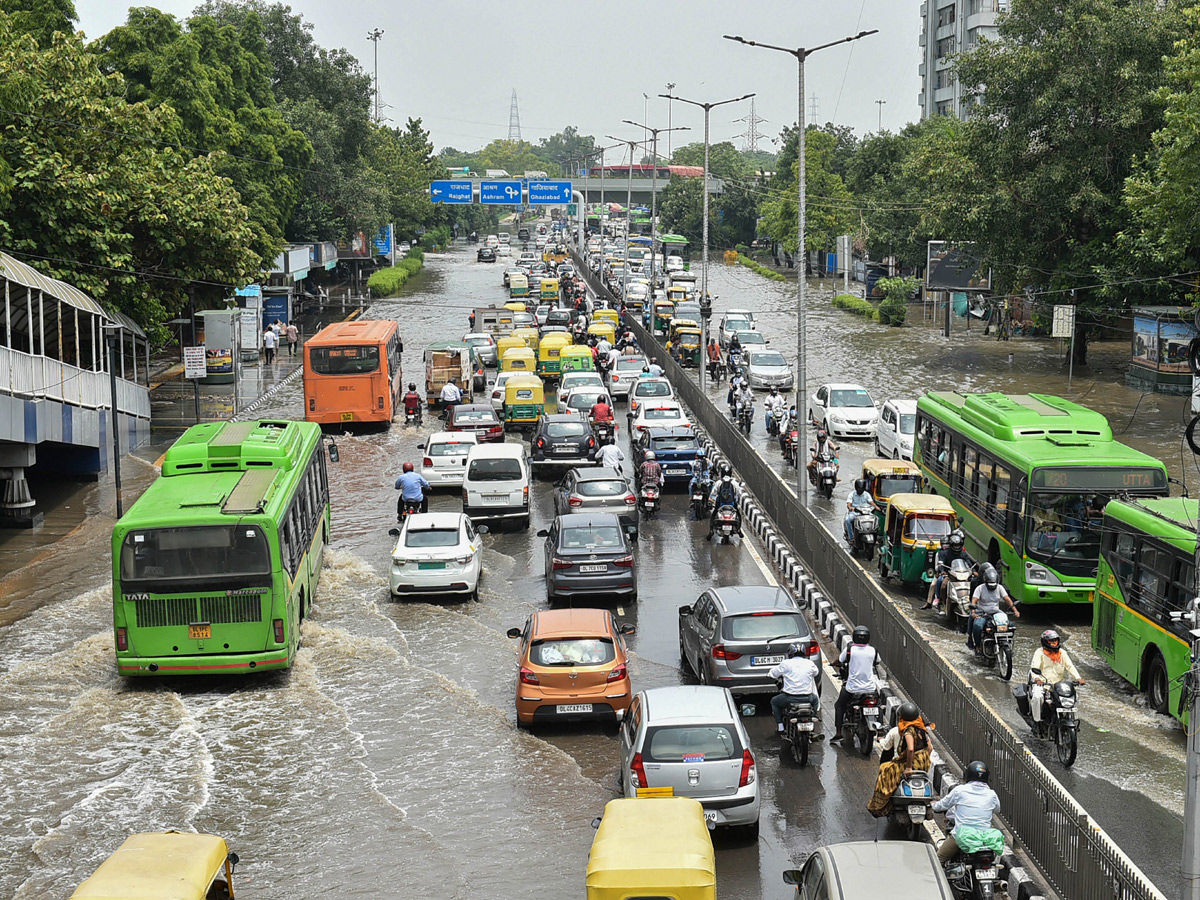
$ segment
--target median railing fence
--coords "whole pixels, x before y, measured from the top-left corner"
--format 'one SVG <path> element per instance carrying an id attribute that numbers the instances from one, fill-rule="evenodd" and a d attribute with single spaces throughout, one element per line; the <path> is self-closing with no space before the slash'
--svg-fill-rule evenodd
<path id="1" fill-rule="evenodd" d="M 696 421 L 726 457 L 785 545 L 789 545 L 799 567 L 788 567 L 796 587 L 809 578 L 820 586 L 820 593 L 838 608 L 846 629 L 855 624 L 868 624 L 889 674 L 936 724 L 938 737 L 961 764 L 977 759 L 985 761 L 992 772 L 991 784 L 1000 797 L 1005 820 L 1056 890 L 1069 900 L 1166 900 L 1150 881 L 960 675 L 922 637 L 908 616 L 892 603 L 874 579 L 798 500 L 797 494 L 744 438 L 725 413 L 700 391 L 694 370 L 684 369 L 668 358 L 660 343 L 636 321 L 629 322 L 641 345 L 654 353 Z M 591 289 L 606 300 L 612 296 L 577 258 Z"/>

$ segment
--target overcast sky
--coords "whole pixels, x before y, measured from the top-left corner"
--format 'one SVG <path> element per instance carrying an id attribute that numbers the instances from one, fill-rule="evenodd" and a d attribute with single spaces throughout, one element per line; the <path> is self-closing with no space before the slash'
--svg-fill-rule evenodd
<path id="1" fill-rule="evenodd" d="M 797 116 L 797 70 L 792 56 L 722 40 L 722 32 L 785 46 L 818 45 L 864 30 L 879 29 L 879 34 L 814 54 L 806 65 L 806 120 L 815 97 L 816 121 L 849 124 L 860 134 L 876 130 L 882 98 L 882 127 L 893 131 L 918 118 L 919 6 L 917 0 L 589 0 L 502 0 L 498 2 L 385 2 L 381 0 L 293 0 L 290 6 L 314 25 L 315 41 L 326 47 L 347 47 L 371 73 L 374 63 L 368 31 L 381 27 L 385 33 L 379 41 L 379 82 L 384 115 L 396 123 L 421 116 L 437 148 L 477 149 L 494 139 L 507 137 L 512 89 L 517 91 L 522 137 L 534 143 L 570 124 L 606 143 L 605 134 L 634 139 L 640 130 L 621 123 L 625 119 L 665 128 L 668 121 L 667 101 L 657 97 L 673 81 L 675 95 L 709 103 L 754 92 L 762 149 L 775 149 L 770 139 Z M 126 5 L 116 0 L 75 0 L 81 27 L 90 40 L 124 22 Z M 741 147 L 746 124 L 732 121 L 749 113 L 749 101 L 712 111 L 711 141 L 733 140 Z M 671 124 L 692 126 L 693 131 L 673 134 L 673 145 L 702 139 L 703 111 L 675 102 Z M 163 0 L 145 3 L 184 18 L 197 3 L 192 0 Z"/>

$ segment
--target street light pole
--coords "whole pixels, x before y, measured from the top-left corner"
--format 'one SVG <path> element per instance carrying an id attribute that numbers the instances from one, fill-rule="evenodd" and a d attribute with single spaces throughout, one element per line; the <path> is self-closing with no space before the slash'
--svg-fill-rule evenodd
<path id="1" fill-rule="evenodd" d="M 116 498 L 116 508 L 117 520 L 123 516 L 121 469 L 120 465 L 121 459 L 119 417 L 115 352 L 118 346 L 120 332 L 123 330 L 122 325 L 109 324 L 102 326 L 105 332 L 110 378 L 110 390 L 111 404 L 110 425 L 112 432 L 112 442 L 113 464 Z"/>
<path id="2" fill-rule="evenodd" d="M 651 281 L 652 285 L 651 300 L 653 299 L 653 287 L 656 267 L 655 258 L 655 252 L 657 231 L 656 210 L 658 156 L 657 151 L 657 140 L 660 133 L 676 130 L 691 130 L 686 126 L 681 126 L 677 128 L 650 128 L 646 125 L 628 120 L 622 120 L 626 124 L 641 127 L 652 135 L 652 197 L 651 220 Z"/>
<path id="3" fill-rule="evenodd" d="M 385 33 L 383 29 L 376 28 L 368 33 L 367 39 L 373 42 L 374 46 L 375 118 L 375 123 L 378 124 L 380 120 L 380 102 L 378 76 L 378 43 L 381 36 Z"/>
<path id="4" fill-rule="evenodd" d="M 711 304 L 708 289 L 709 234 L 709 150 L 710 116 L 711 110 L 719 106 L 741 101 L 755 97 L 756 93 L 749 93 L 739 97 L 716 102 L 704 103 L 670 95 L 659 95 L 672 101 L 676 100 L 704 109 L 704 159 L 703 186 L 702 245 L 702 266 L 700 300 L 702 308 Z M 702 356 L 707 353 L 707 318 L 702 315 Z M 705 385 L 705 367 L 702 363 L 700 367 L 699 383 L 702 391 Z"/>
<path id="5" fill-rule="evenodd" d="M 874 29 L 811 48 L 788 48 L 747 40 L 740 36 L 722 35 L 727 39 L 750 46 L 755 46 L 787 53 L 795 58 L 798 64 L 798 219 L 797 252 L 800 262 L 797 278 L 798 286 L 797 321 L 797 456 L 797 495 L 802 506 L 808 506 L 808 489 L 807 466 L 799 465 L 803 455 L 808 453 L 807 430 L 808 409 L 806 367 L 806 259 L 806 129 L 804 120 L 805 62 L 807 57 L 820 50 L 857 40 L 879 32 Z"/>
<path id="6" fill-rule="evenodd" d="M 638 142 L 629 140 L 623 140 L 611 135 L 605 135 L 610 139 L 628 145 L 629 151 L 629 159 L 626 214 L 626 227 L 623 258 L 624 262 L 622 276 L 622 296 L 620 300 L 624 301 L 627 291 L 629 273 L 628 256 L 630 214 L 632 203 L 632 176 L 634 149 Z"/>
<path id="7" fill-rule="evenodd" d="M 673 101 L 669 100 L 668 107 L 668 130 L 670 130 L 672 125 Z M 667 153 L 668 162 L 670 162 L 672 155 L 671 138 L 668 132 L 668 155 Z M 672 94 L 676 84 L 672 82 L 667 82 L 666 86 L 668 94 Z"/>
<path id="8" fill-rule="evenodd" d="M 874 101 L 877 105 L 879 113 L 878 120 L 877 132 L 881 134 L 882 128 L 882 107 L 887 101 L 883 99 L 878 99 Z"/>

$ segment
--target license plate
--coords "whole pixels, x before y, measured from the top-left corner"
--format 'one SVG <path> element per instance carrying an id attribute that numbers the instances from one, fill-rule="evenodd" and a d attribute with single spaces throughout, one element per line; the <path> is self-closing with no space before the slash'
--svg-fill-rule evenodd
<path id="1" fill-rule="evenodd" d="M 507 495 L 483 495 L 484 502 L 488 504 L 501 504 L 507 502 Z"/>
<path id="2" fill-rule="evenodd" d="M 751 657 L 751 664 L 756 666 L 769 665 L 776 665 L 782 663 L 784 658 L 783 655 L 772 655 L 768 656 L 757 656 Z"/>
<path id="3" fill-rule="evenodd" d="M 718 821 L 718 814 L 714 811 L 705 811 L 705 818 L 706 822 L 710 822 L 715 823 Z"/>
<path id="4" fill-rule="evenodd" d="M 353 421 L 353 412 L 342 412 L 341 415 L 341 421 Z"/>
<path id="5" fill-rule="evenodd" d="M 582 573 L 603 573 L 607 571 L 607 565 L 580 565 L 578 570 Z"/>
<path id="6" fill-rule="evenodd" d="M 188 625 L 188 635 L 189 639 L 211 639 L 211 624 L 207 623 L 194 623 Z"/>
<path id="7" fill-rule="evenodd" d="M 447 566 L 445 562 L 430 561 L 432 562 L 418 562 L 418 570 L 430 570 L 443 569 Z"/>
<path id="8" fill-rule="evenodd" d="M 665 474 L 672 475 L 684 475 L 688 473 L 688 470 L 683 468 L 670 468 L 665 470 Z"/>
<path id="9" fill-rule="evenodd" d="M 554 453 L 570 453 L 574 451 L 575 447 L 571 445 L 552 445 L 550 450 Z"/>
<path id="10" fill-rule="evenodd" d="M 880 714 L 880 710 L 877 708 L 865 708 L 862 713 L 866 716 L 877 716 Z"/>
<path id="11" fill-rule="evenodd" d="M 572 704 L 568 705 L 561 705 L 557 706 L 557 713 L 564 714 L 591 713 L 593 710 L 593 704 Z"/>
<path id="12" fill-rule="evenodd" d="M 796 728 L 800 731 L 810 732 L 814 730 L 814 724 L 811 722 L 801 722 L 796 725 Z"/>
<path id="13" fill-rule="evenodd" d="M 974 875 L 975 873 L 976 880 L 995 880 L 998 876 L 998 869 L 994 868 L 982 869 L 976 869 Z"/>

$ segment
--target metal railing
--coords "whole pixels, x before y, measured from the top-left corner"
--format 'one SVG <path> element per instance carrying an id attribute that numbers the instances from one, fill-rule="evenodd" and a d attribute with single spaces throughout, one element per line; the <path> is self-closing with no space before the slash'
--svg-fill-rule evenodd
<path id="1" fill-rule="evenodd" d="M 89 409 L 108 408 L 111 404 L 110 378 L 107 373 L 85 369 L 53 359 L 0 346 L 0 374 L 0 390 L 15 396 L 36 399 L 49 399 Z M 118 377 L 117 384 L 117 400 L 120 411 L 141 418 L 150 418 L 149 392 L 145 386 Z"/>
<path id="2" fill-rule="evenodd" d="M 978 694 L 929 644 L 865 569 L 849 555 L 808 509 L 801 507 L 794 492 L 706 395 L 702 394 L 691 370 L 683 369 L 667 356 L 660 343 L 636 321 L 629 322 L 643 348 L 652 349 L 693 417 L 726 456 L 781 537 L 792 548 L 800 563 L 851 622 L 872 625 L 873 642 L 892 676 L 937 726 L 937 736 L 961 764 L 977 759 L 987 763 L 992 773 L 991 784 L 999 796 L 1006 822 L 1051 883 L 1067 900 L 1166 900 L 1162 894 Z M 578 259 L 586 280 L 598 296 L 615 299 Z"/>

